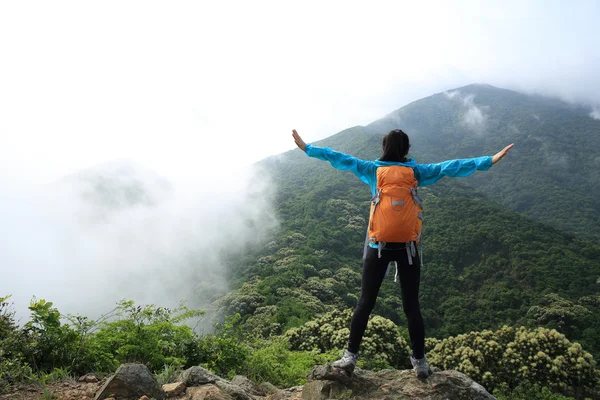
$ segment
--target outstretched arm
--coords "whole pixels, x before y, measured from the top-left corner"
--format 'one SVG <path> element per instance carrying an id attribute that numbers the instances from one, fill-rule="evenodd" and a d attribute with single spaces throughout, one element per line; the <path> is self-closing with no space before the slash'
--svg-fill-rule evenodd
<path id="1" fill-rule="evenodd" d="M 416 170 L 416 175 L 420 186 L 430 185 L 436 182 L 444 176 L 455 177 L 465 177 L 470 175 L 477 170 L 486 170 L 503 158 L 515 144 L 511 144 L 493 156 L 487 156 L 475 158 L 451 160 L 435 164 L 418 164 Z"/>
<path id="2" fill-rule="evenodd" d="M 495 154 L 492 158 L 492 164 L 494 164 L 501 160 L 508 152 L 508 151 L 514 147 L 514 143 L 511 144 L 507 146 L 499 152 Z"/>
<path id="3" fill-rule="evenodd" d="M 333 167 L 340 170 L 350 170 L 364 182 L 370 185 L 376 180 L 376 170 L 377 168 L 374 162 L 362 160 L 340 152 L 335 151 L 329 148 L 322 148 L 305 143 L 294 128 L 292 135 L 297 146 L 309 156 L 330 162 Z"/>

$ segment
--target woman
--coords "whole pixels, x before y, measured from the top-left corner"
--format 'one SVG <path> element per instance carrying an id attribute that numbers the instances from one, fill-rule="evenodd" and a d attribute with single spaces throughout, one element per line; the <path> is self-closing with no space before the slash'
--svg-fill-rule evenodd
<path id="1" fill-rule="evenodd" d="M 420 267 L 420 255 L 414 250 L 419 239 L 422 216 L 419 197 L 416 192 L 416 187 L 433 184 L 444 176 L 455 177 L 464 177 L 470 175 L 477 170 L 486 170 L 504 157 L 514 144 L 509 145 L 495 155 L 468 159 L 451 160 L 436 164 L 417 164 L 413 158 L 406 158 L 410 147 L 408 134 L 396 128 L 383 137 L 383 155 L 375 161 L 366 161 L 326 148 L 321 148 L 305 143 L 294 129 L 293 137 L 297 146 L 309 156 L 330 162 L 337 169 L 351 171 L 370 187 L 374 198 L 363 260 L 363 267 L 360 297 L 351 321 L 348 345 L 341 359 L 332 363 L 334 367 L 350 372 L 354 370 L 358 356 L 360 344 L 388 266 L 393 261 L 396 265 L 396 277 L 400 278 L 403 308 L 407 319 L 412 348 L 411 362 L 418 378 L 425 378 L 429 376 L 430 370 L 424 354 L 424 328 L 419 303 Z M 373 222 L 379 212 L 388 212 L 381 209 L 389 203 L 389 209 L 410 208 L 418 218 L 406 219 L 402 216 L 402 223 L 390 224 L 391 217 L 381 219 L 377 228 L 373 228 Z M 405 230 L 409 233 L 395 233 L 388 237 L 410 238 L 394 241 L 380 240 L 378 236 L 385 224 L 392 225 L 393 230 Z M 389 187 L 393 187 L 396 192 L 414 196 L 406 199 L 394 198 L 381 202 L 381 207 L 377 208 Z M 401 182 L 394 182 L 394 178 L 409 183 L 403 187 Z M 409 219 L 414 226 L 405 229 Z M 387 173 L 394 170 L 400 173 Z"/>

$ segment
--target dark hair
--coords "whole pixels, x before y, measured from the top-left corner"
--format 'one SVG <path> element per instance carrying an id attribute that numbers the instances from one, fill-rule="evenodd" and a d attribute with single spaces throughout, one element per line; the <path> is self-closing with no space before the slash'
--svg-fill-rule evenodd
<path id="1" fill-rule="evenodd" d="M 395 129 L 386 134 L 383 138 L 382 146 L 383 150 L 383 153 L 379 161 L 406 162 L 407 160 L 406 156 L 410 147 L 409 136 L 400 129 Z"/>

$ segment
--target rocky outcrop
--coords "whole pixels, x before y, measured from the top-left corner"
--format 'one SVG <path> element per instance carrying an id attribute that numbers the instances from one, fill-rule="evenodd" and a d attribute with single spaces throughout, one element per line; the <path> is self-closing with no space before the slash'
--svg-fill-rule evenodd
<path id="1" fill-rule="evenodd" d="M 137 400 L 146 395 L 157 400 L 161 400 L 165 399 L 164 393 L 158 385 L 154 377 L 145 365 L 132 363 L 128 364 L 122 364 L 117 370 L 114 375 L 110 377 L 98 391 L 95 396 L 94 400 L 100 400 L 112 397 L 116 398 L 120 400 L 133 399 Z"/>
<path id="2" fill-rule="evenodd" d="M 307 377 L 309 381 L 304 385 L 286 389 L 280 389 L 266 382 L 259 386 L 244 376 L 235 376 L 230 382 L 199 366 L 192 367 L 182 373 L 179 382 L 163 385 L 162 390 L 158 386 L 145 366 L 137 364 L 125 364 L 103 385 L 96 396 L 96 400 L 112 397 L 116 400 L 137 399 L 145 395 L 153 399 L 202 400 L 321 400 L 336 399 L 381 400 L 496 400 L 484 388 L 463 374 L 456 371 L 440 371 L 434 368 L 434 373 L 426 379 L 418 379 L 412 370 L 386 370 L 373 372 L 357 368 L 353 374 L 349 375 L 326 365 L 315 366 Z"/>
<path id="3" fill-rule="evenodd" d="M 385 399 L 420 400 L 496 400 L 484 388 L 465 375 L 456 371 L 436 371 L 426 379 L 418 379 L 412 370 L 387 370 L 376 372 L 367 371 L 356 369 L 352 377 L 338 371 L 327 365 L 314 367 L 309 376 L 309 380 L 303 387 L 302 398 L 306 400 L 345 399 L 355 398 L 363 400 Z"/>

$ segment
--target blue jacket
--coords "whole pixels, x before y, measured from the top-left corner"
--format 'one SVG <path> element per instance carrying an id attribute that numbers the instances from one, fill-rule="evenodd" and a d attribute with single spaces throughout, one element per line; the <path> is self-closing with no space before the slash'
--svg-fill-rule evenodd
<path id="1" fill-rule="evenodd" d="M 329 161 L 334 168 L 341 170 L 350 170 L 356 175 L 365 183 L 369 185 L 373 196 L 376 194 L 377 178 L 376 171 L 379 166 L 389 166 L 394 165 L 407 166 L 413 168 L 415 176 L 420 187 L 432 184 L 436 182 L 444 176 L 455 177 L 465 177 L 470 175 L 477 170 L 486 171 L 492 166 L 492 156 L 487 156 L 465 159 L 450 160 L 435 164 L 417 164 L 412 157 L 406 163 L 396 162 L 389 162 L 377 160 L 373 161 L 362 160 L 340 152 L 335 151 L 329 148 L 322 148 L 308 144 L 306 146 L 306 154 L 311 157 L 317 158 L 325 161 Z"/>

